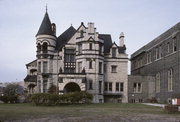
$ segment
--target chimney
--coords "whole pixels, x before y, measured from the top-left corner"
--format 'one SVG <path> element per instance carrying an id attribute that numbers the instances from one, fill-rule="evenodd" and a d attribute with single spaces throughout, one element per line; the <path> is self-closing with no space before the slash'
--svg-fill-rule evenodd
<path id="1" fill-rule="evenodd" d="M 95 29 L 94 31 L 94 23 L 90 22 L 89 24 L 88 22 L 88 33 L 94 33 Z"/>
<path id="2" fill-rule="evenodd" d="M 119 46 L 122 47 L 124 46 L 124 33 L 122 32 L 120 33 L 119 42 Z"/>

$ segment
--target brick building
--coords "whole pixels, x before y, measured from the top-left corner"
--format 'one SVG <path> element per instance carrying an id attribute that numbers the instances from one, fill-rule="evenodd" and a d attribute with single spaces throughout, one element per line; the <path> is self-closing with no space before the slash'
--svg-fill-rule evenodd
<path id="1" fill-rule="evenodd" d="M 171 101 L 172 96 L 173 96 L 180 93 L 180 23 L 179 23 L 174 26 L 156 38 L 146 45 L 141 48 L 137 51 L 131 55 L 131 76 L 129 76 L 129 101 L 131 102 L 135 101 L 138 102 L 139 100 L 144 102 L 151 97 L 154 97 L 160 102 L 166 103 Z"/>
<path id="2" fill-rule="evenodd" d="M 36 60 L 31 62 L 26 65 L 27 69 L 27 75 L 25 79 L 25 85 L 28 89 L 29 94 L 38 93 L 43 93 L 47 92 L 50 86 L 54 85 L 58 86 L 59 90 L 59 94 L 64 94 L 69 92 L 80 91 L 86 91 L 93 94 L 93 102 L 97 103 L 102 102 L 128 102 L 127 91 L 127 70 L 128 56 L 126 53 L 126 48 L 124 42 L 124 35 L 125 34 L 121 33 L 119 39 L 119 46 L 111 40 L 111 35 L 107 34 L 99 34 L 94 26 L 94 23 L 88 23 L 87 27 L 82 23 L 76 30 L 72 25 L 59 36 L 56 36 L 56 25 L 50 21 L 47 11 L 36 36 L 36 41 L 37 51 Z"/>

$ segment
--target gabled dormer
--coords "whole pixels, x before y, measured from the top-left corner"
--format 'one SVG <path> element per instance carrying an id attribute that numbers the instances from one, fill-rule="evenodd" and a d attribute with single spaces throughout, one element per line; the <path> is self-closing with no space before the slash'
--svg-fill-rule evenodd
<path id="1" fill-rule="evenodd" d="M 115 42 L 112 44 L 111 51 L 111 55 L 113 58 L 117 57 L 118 51 L 118 46 Z"/>

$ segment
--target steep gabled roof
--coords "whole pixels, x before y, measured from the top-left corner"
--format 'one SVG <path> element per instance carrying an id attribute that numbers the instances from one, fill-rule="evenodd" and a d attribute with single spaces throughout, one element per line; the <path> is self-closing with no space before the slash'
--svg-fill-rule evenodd
<path id="1" fill-rule="evenodd" d="M 46 12 L 40 27 L 37 34 L 36 35 L 36 36 L 45 34 L 49 35 L 53 35 L 53 33 L 50 19 L 49 18 L 48 13 Z"/>
<path id="2" fill-rule="evenodd" d="M 76 32 L 76 29 L 72 26 L 70 27 L 57 38 L 56 50 L 62 50 L 62 48 L 66 43 L 67 45 L 67 43 Z"/>
<path id="3" fill-rule="evenodd" d="M 26 64 L 27 67 L 32 65 L 36 65 L 37 67 L 37 59 L 30 62 L 31 63 Z"/>
<path id="4" fill-rule="evenodd" d="M 104 40 L 104 53 L 109 53 L 110 51 L 111 45 L 112 47 L 112 42 L 111 35 L 109 34 L 99 34 L 99 37 L 97 37 L 103 40 Z"/>

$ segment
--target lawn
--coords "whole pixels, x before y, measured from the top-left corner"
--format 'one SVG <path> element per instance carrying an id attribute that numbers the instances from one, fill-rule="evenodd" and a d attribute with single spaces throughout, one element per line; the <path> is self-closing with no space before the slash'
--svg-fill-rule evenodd
<path id="1" fill-rule="evenodd" d="M 120 104 L 107 103 L 103 104 L 88 104 L 74 105 L 52 106 L 37 106 L 30 104 L 0 104 L 0 120 L 3 121 L 30 121 L 28 122 L 34 121 L 38 121 L 36 122 L 43 121 L 61 121 L 65 122 L 74 121 L 82 122 L 87 121 L 107 122 L 112 121 L 116 122 L 123 121 L 144 121 L 148 120 L 159 121 L 165 122 L 163 121 L 179 121 L 180 119 L 180 114 L 168 114 L 161 109 L 163 108 L 149 106 L 141 104 Z"/>

